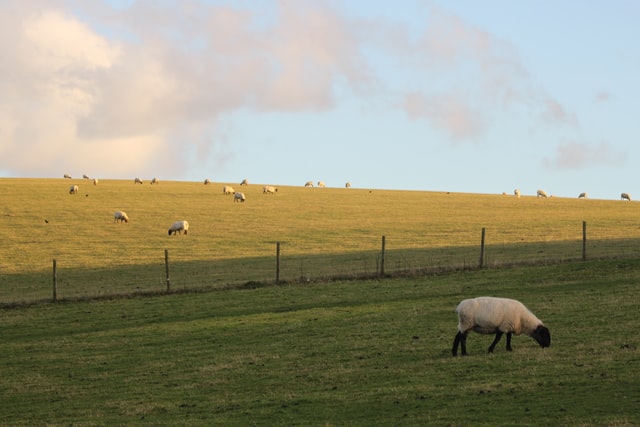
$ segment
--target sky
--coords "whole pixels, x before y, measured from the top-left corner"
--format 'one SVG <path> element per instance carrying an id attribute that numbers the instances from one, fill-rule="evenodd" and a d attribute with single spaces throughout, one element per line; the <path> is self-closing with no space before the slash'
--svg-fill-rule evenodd
<path id="1" fill-rule="evenodd" d="M 461 0 L 457 1 L 417 0 L 255 0 L 156 0 L 0 0 L 0 177 L 56 177 L 88 175 L 102 179 L 152 179 L 238 183 L 243 179 L 262 184 L 301 185 L 308 181 L 323 181 L 330 187 L 343 187 L 347 181 L 355 188 L 512 194 L 516 187 L 525 195 L 534 195 L 539 188 L 559 197 L 574 197 L 586 191 L 591 198 L 618 199 L 621 192 L 640 195 L 640 113 L 636 104 L 640 96 L 640 1 Z"/>

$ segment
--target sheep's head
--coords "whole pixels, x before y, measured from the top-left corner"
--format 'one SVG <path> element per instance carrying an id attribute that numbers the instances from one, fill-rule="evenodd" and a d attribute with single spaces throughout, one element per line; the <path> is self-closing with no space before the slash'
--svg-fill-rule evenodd
<path id="1" fill-rule="evenodd" d="M 533 332 L 531 336 L 538 342 L 540 346 L 544 348 L 550 346 L 551 339 L 549 329 L 543 325 L 539 325 Z"/>

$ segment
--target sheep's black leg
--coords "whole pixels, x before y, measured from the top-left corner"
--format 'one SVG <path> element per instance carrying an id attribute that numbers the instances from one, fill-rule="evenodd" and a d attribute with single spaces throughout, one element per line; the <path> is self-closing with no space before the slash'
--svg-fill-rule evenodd
<path id="1" fill-rule="evenodd" d="M 508 332 L 506 338 L 506 350 L 508 351 L 512 351 L 511 342 L 512 333 L 510 332 Z"/>
<path id="2" fill-rule="evenodd" d="M 495 347 L 500 340 L 503 334 L 503 332 L 501 331 L 496 331 L 496 333 L 495 338 L 493 342 L 490 346 L 488 350 L 489 353 L 492 353 Z"/>
<path id="3" fill-rule="evenodd" d="M 457 351 L 459 343 L 461 346 L 461 355 L 463 356 L 467 355 L 466 348 L 466 339 L 467 335 L 466 333 L 458 332 L 455 337 L 452 349 L 452 354 L 453 356 L 457 356 Z"/>

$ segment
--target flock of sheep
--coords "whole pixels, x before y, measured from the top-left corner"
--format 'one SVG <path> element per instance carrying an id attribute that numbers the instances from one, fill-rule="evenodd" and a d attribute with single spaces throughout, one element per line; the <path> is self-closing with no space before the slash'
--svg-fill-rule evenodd
<path id="1" fill-rule="evenodd" d="M 541 189 L 538 189 L 536 193 L 536 197 L 539 198 L 543 198 L 554 197 L 549 195 L 548 196 L 547 192 Z M 623 200 L 631 201 L 631 198 L 629 194 L 624 192 L 622 193 L 621 194 L 620 199 Z M 584 192 L 583 192 L 578 195 L 579 200 L 580 199 L 587 199 L 588 197 L 588 193 Z M 516 188 L 514 192 L 515 197 L 520 198 L 521 194 L 520 190 Z M 507 193 L 503 193 L 504 196 Z"/>

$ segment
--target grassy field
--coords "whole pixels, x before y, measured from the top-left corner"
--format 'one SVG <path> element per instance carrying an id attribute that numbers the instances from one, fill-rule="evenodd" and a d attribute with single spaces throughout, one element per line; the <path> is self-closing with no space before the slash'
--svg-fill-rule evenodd
<path id="1" fill-rule="evenodd" d="M 165 290 L 164 250 L 169 250 L 172 290 L 218 287 L 275 280 L 276 242 L 281 242 L 281 281 L 294 281 L 371 275 L 380 270 L 381 237 L 386 236 L 385 273 L 478 265 L 481 228 L 486 228 L 485 264 L 497 265 L 577 259 L 582 255 L 582 221 L 588 224 L 588 257 L 640 256 L 640 204 L 612 200 L 542 199 L 496 195 L 330 188 L 281 187 L 275 196 L 263 195 L 261 184 L 242 188 L 248 199 L 243 205 L 222 194 L 223 183 L 179 182 L 162 181 L 159 185 L 135 185 L 132 181 L 102 179 L 97 187 L 82 179 L 0 179 L 4 208 L 0 220 L 0 303 L 18 303 L 52 298 L 52 260 L 57 259 L 59 299 Z M 167 236 L 167 229 L 175 220 L 186 219 L 192 224 L 188 236 Z M 114 224 L 113 211 L 125 210 L 132 220 L 127 224 Z M 79 184 L 79 195 L 68 195 L 70 184 Z"/>
<path id="2" fill-rule="evenodd" d="M 433 425 L 513 425 L 630 426 L 640 424 L 640 346 L 637 289 L 640 282 L 640 260 L 599 260 L 555 265 L 453 272 L 429 277 L 302 284 L 137 298 L 68 302 L 4 308 L 1 315 L 2 357 L 0 364 L 0 425 L 203 425 L 237 426 L 310 425 L 314 426 Z M 543 350 L 527 336 L 513 337 L 514 352 L 506 353 L 502 341 L 493 354 L 485 353 L 492 337 L 470 334 L 467 358 L 452 358 L 451 347 L 457 322 L 453 309 L 461 299 L 478 294 L 515 297 L 526 303 L 551 329 L 552 346 Z"/>

